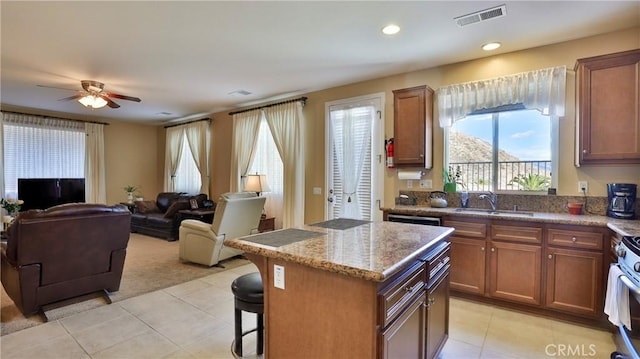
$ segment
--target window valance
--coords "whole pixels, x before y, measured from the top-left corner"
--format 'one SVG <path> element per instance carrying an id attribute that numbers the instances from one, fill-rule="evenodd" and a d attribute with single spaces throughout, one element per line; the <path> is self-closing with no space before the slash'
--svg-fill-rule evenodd
<path id="1" fill-rule="evenodd" d="M 437 90 L 438 98 L 439 121 L 441 127 L 449 127 L 455 122 L 464 118 L 469 114 L 480 110 L 496 108 L 504 105 L 522 104 L 528 109 L 538 109 L 543 115 L 560 117 L 565 115 L 566 66 L 559 66 L 485 80 L 456 84 L 441 88 Z"/>

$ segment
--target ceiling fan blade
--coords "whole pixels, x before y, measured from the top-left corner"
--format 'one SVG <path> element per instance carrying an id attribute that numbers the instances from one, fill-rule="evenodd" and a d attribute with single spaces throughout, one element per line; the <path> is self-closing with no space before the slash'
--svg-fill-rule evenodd
<path id="1" fill-rule="evenodd" d="M 36 85 L 36 86 L 44 88 L 49 88 L 63 90 L 69 91 L 73 91 L 77 92 L 80 90 L 74 89 L 64 88 L 52 86 L 42 85 Z"/>
<path id="2" fill-rule="evenodd" d="M 64 101 L 75 100 L 80 98 L 83 97 L 83 94 L 79 93 L 78 94 L 64 98 L 57 100 L 60 101 Z"/>
<path id="3" fill-rule="evenodd" d="M 100 97 L 107 101 L 107 105 L 111 108 L 119 108 L 120 106 L 105 95 L 100 95 Z"/>
<path id="4" fill-rule="evenodd" d="M 141 102 L 141 99 L 136 97 L 121 95 L 122 94 L 109 93 L 104 94 L 109 97 L 114 98 L 126 100 L 130 101 Z"/>

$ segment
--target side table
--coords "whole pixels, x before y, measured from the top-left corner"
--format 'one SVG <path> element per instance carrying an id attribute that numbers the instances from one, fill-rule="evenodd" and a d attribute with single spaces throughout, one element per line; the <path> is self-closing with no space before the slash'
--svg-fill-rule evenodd
<path id="1" fill-rule="evenodd" d="M 211 209 L 186 209 L 178 211 L 180 217 L 180 221 L 187 219 L 193 219 L 208 223 L 212 223 L 215 211 Z"/>
<path id="2" fill-rule="evenodd" d="M 135 213 L 136 208 L 136 204 L 133 202 L 120 202 L 119 204 L 125 205 L 129 210 L 131 213 Z"/>
<path id="3" fill-rule="evenodd" d="M 260 233 L 261 232 L 273 231 L 275 228 L 275 218 L 273 217 L 269 217 L 267 218 L 262 218 L 260 221 L 258 229 Z"/>

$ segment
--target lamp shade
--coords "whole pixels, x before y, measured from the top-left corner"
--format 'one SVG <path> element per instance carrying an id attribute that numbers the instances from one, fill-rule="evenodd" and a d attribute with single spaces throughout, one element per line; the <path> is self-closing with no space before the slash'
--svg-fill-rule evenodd
<path id="1" fill-rule="evenodd" d="M 107 101 L 101 97 L 99 96 L 91 95 L 87 95 L 77 100 L 86 107 L 91 107 L 95 109 L 105 107 L 103 106 L 107 105 Z"/>
<path id="2" fill-rule="evenodd" d="M 247 180 L 243 190 L 246 192 L 254 192 L 258 193 L 265 192 L 269 192 L 271 191 L 266 179 L 266 175 L 255 174 L 247 175 Z"/>

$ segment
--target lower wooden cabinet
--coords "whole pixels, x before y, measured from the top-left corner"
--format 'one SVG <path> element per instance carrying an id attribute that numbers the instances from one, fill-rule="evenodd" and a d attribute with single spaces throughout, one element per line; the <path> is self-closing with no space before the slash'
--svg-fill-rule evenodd
<path id="1" fill-rule="evenodd" d="M 595 317 L 601 316 L 603 309 L 603 253 L 584 250 L 566 249 L 549 247 L 546 252 L 546 268 L 547 272 L 546 285 L 546 307 L 566 312 Z"/>
<path id="2" fill-rule="evenodd" d="M 468 293 L 482 295 L 485 293 L 486 255 L 485 240 L 465 238 L 454 236 L 450 237 L 451 247 L 451 260 L 450 281 L 451 289 Z"/>
<path id="3" fill-rule="evenodd" d="M 381 338 L 382 358 L 412 358 L 421 359 L 425 358 L 425 340 L 426 296 L 423 294 L 410 305 L 403 314 L 381 333 Z"/>
<path id="4" fill-rule="evenodd" d="M 449 276 L 449 270 L 441 272 L 440 278 L 436 278 L 435 283 L 431 285 L 427 288 L 427 316 L 425 336 L 426 338 L 426 358 L 436 358 L 438 354 L 444 346 L 449 336 L 449 287 L 450 283 Z M 405 358 L 403 357 L 395 357 L 398 358 Z"/>
<path id="5" fill-rule="evenodd" d="M 496 299 L 496 303 L 503 301 L 525 305 L 541 312 L 550 311 L 566 314 L 570 316 L 600 320 L 603 316 L 605 281 L 609 262 L 616 260 L 609 241 L 614 242 L 617 238 L 610 238 L 606 228 L 587 226 L 496 220 L 481 221 L 474 219 L 466 221 L 461 216 L 444 219 L 443 225 L 457 228 L 451 239 L 451 291 Z"/>
<path id="6" fill-rule="evenodd" d="M 488 293 L 491 297 L 504 299 L 517 302 L 537 305 L 541 304 L 541 256 L 542 250 L 540 245 L 534 245 L 515 243 L 506 243 L 494 241 L 490 242 L 489 288 Z"/>

